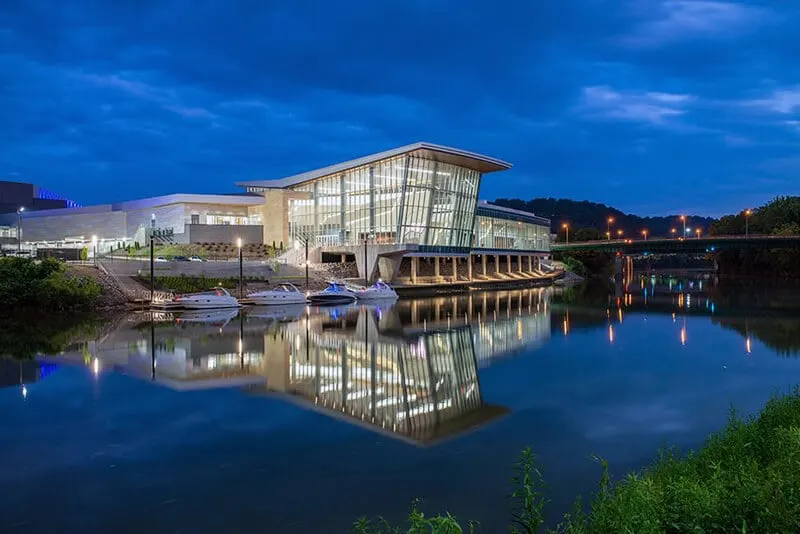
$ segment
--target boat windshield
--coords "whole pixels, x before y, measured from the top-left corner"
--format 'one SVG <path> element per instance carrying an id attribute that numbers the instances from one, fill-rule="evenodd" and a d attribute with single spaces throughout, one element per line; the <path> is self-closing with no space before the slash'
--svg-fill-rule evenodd
<path id="1" fill-rule="evenodd" d="M 330 282 L 328 286 L 324 291 L 325 292 L 341 292 L 345 290 L 344 286 L 340 284 L 334 282 Z"/>
<path id="2" fill-rule="evenodd" d="M 287 292 L 298 292 L 297 288 L 295 286 L 288 284 L 282 284 L 275 289 L 276 291 Z"/>
<path id="3" fill-rule="evenodd" d="M 391 289 L 389 285 L 381 281 L 378 281 L 373 284 L 372 288 L 379 289 Z"/>

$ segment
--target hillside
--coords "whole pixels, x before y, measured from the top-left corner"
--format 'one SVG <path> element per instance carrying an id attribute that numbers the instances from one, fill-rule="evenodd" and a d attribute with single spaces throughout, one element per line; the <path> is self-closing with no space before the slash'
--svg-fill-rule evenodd
<path id="1" fill-rule="evenodd" d="M 577 201 L 568 199 L 538 198 L 527 201 L 519 199 L 507 199 L 503 198 L 495 200 L 495 204 L 520 210 L 531 211 L 537 215 L 551 219 L 553 233 L 560 229 L 562 223 L 568 222 L 571 229 L 594 228 L 605 235 L 608 217 L 612 217 L 614 221 L 611 226 L 615 238 L 617 230 L 623 230 L 625 237 L 639 236 L 642 230 L 646 229 L 650 236 L 670 236 L 672 227 L 680 232 L 683 227 L 678 215 L 657 217 L 643 217 L 625 213 L 615 208 L 603 204 L 586 201 Z M 706 234 L 714 218 L 688 215 L 687 227 L 695 228 L 699 225 Z"/>

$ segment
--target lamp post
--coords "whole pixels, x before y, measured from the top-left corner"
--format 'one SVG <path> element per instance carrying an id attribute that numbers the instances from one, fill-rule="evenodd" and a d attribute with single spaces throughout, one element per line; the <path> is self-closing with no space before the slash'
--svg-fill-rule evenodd
<path id="1" fill-rule="evenodd" d="M 644 240 L 647 240 L 648 232 L 649 231 L 645 229 L 641 232 L 644 238 Z"/>
<path id="2" fill-rule="evenodd" d="M 686 230 L 687 218 L 685 215 L 681 215 L 680 218 L 683 224 L 683 234 L 681 235 L 685 236 L 686 234 Z"/>
<path id="3" fill-rule="evenodd" d="M 364 241 L 364 288 L 369 287 L 368 259 L 368 236 L 365 236 Z"/>
<path id="4" fill-rule="evenodd" d="M 675 228 L 671 228 L 670 231 L 671 234 L 673 238 L 675 238 L 677 231 Z"/>
<path id="5" fill-rule="evenodd" d="M 149 239 L 150 261 L 150 301 L 152 305 L 154 296 L 154 242 L 153 231 L 151 227 Z"/>
<path id="6" fill-rule="evenodd" d="M 21 254 L 21 235 L 22 231 L 21 227 L 22 221 L 22 217 L 25 207 L 19 207 L 17 211 L 18 217 L 17 233 L 18 247 L 17 255 L 20 256 Z"/>
<path id="7" fill-rule="evenodd" d="M 752 209 L 748 209 L 744 211 L 746 226 L 746 238 L 749 238 L 749 218 L 752 213 Z"/>
<path id="8" fill-rule="evenodd" d="M 308 241 L 308 237 L 304 238 L 305 258 L 305 286 L 307 290 L 309 286 L 309 256 Z"/>
<path id="9" fill-rule="evenodd" d="M 239 272 L 239 298 L 241 299 L 243 296 L 243 256 L 242 237 L 238 237 L 236 242 L 238 250 Z"/>
<path id="10" fill-rule="evenodd" d="M 564 223 L 563 222 L 562 227 L 565 231 L 565 243 L 568 244 L 569 242 L 569 227 L 568 223 Z"/>
<path id="11" fill-rule="evenodd" d="M 97 252 L 98 238 L 96 235 L 92 235 L 93 257 L 93 263 L 96 268 L 97 265 Z"/>
<path id="12" fill-rule="evenodd" d="M 609 217 L 607 220 L 607 232 L 606 232 L 608 240 L 612 239 L 610 238 L 611 234 L 610 225 L 614 222 L 614 218 L 613 217 Z"/>
<path id="13" fill-rule="evenodd" d="M 701 232 L 702 234 L 702 230 L 701 228 L 697 228 L 695 231 L 698 240 L 699 238 L 700 240 Z"/>
<path id="14" fill-rule="evenodd" d="M 622 239 L 623 235 L 623 231 L 622 229 L 618 229 L 617 231 L 618 239 Z"/>

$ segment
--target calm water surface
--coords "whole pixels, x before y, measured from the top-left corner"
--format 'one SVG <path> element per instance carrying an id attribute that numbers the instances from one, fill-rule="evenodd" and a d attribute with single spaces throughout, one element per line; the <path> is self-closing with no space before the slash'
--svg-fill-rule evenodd
<path id="1" fill-rule="evenodd" d="M 41 328 L 5 324 L 0 351 L 35 355 L 33 360 L 0 360 L 0 532 L 192 532 L 347 532 L 352 521 L 362 515 L 403 519 L 413 498 L 422 498 L 426 512 L 445 511 L 482 522 L 487 533 L 508 522 L 513 460 L 528 445 L 538 454 L 551 491 L 550 515 L 561 515 L 577 494 L 593 491 L 600 473 L 591 455 L 607 457 L 616 475 L 648 464 L 663 444 L 694 447 L 724 425 L 732 404 L 747 414 L 757 410 L 771 394 L 800 382 L 800 294 L 795 290 L 773 292 L 715 287 L 712 280 L 682 280 L 663 277 L 639 279 L 626 288 L 488 292 L 347 308 L 252 308 L 241 313 L 133 314 L 82 327 L 86 341 L 63 347 L 52 327 L 44 340 L 31 340 Z"/>

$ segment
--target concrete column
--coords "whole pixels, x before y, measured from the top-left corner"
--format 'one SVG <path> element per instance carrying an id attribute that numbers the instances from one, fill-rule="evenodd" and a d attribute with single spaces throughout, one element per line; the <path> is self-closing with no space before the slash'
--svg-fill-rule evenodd
<path id="1" fill-rule="evenodd" d="M 473 256 L 469 255 L 467 259 L 468 265 L 468 279 L 469 281 L 473 281 Z M 470 314 L 471 312 L 471 307 L 470 309 Z M 470 297 L 471 299 L 471 294 Z"/>
<path id="2" fill-rule="evenodd" d="M 411 258 L 411 280 L 412 284 L 416 284 L 417 282 L 418 262 L 419 258 L 415 256 Z"/>
<path id="3" fill-rule="evenodd" d="M 507 255 L 507 271 L 510 275 L 512 272 L 512 265 L 511 260 L 512 256 L 511 255 Z"/>
<path id="4" fill-rule="evenodd" d="M 440 259 L 438 256 L 434 258 L 434 274 L 436 278 L 440 277 Z"/>
<path id="5" fill-rule="evenodd" d="M 500 268 L 499 255 L 495 255 L 494 257 L 495 265 L 495 274 L 499 274 L 500 272 Z"/>
<path id="6" fill-rule="evenodd" d="M 345 262 L 346 264 L 346 254 L 341 254 L 340 259 L 340 263 L 344 264 Z"/>
<path id="7" fill-rule="evenodd" d="M 521 273 L 524 271 L 523 266 L 523 264 L 522 255 L 519 255 L 517 259 L 518 259 L 518 272 Z"/>
<path id="8" fill-rule="evenodd" d="M 481 255 L 482 269 L 482 274 L 485 278 L 487 275 L 487 256 L 484 254 Z"/>
<path id="9" fill-rule="evenodd" d="M 453 256 L 452 261 L 452 271 L 454 282 L 459 280 L 458 279 L 458 258 Z"/>
<path id="10" fill-rule="evenodd" d="M 533 256 L 528 256 L 528 270 L 529 272 L 533 272 Z"/>

